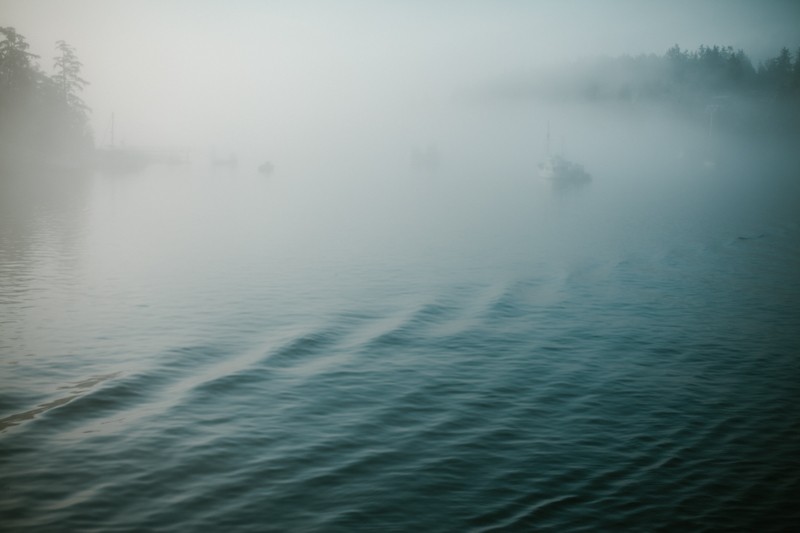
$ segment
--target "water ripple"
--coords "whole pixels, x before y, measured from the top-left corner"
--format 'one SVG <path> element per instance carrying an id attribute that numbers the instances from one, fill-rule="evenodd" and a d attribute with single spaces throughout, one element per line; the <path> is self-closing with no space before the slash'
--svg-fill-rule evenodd
<path id="1" fill-rule="evenodd" d="M 44 246 L 0 264 L 4 359 L 0 453 L 0 482 L 11 489 L 0 500 L 0 529 L 42 531 L 302 531 L 309 532 L 394 531 L 783 531 L 800 521 L 794 495 L 800 493 L 800 421 L 792 415 L 799 399 L 797 226 L 768 226 L 718 233 L 688 241 L 676 236 L 655 244 L 593 246 L 589 252 L 545 261 L 537 248 L 515 268 L 463 275 L 450 268 L 434 280 L 394 264 L 390 274 L 321 261 L 307 272 L 277 275 L 262 258 L 231 276 L 227 268 L 205 270 L 194 284 L 174 274 L 123 284 L 113 272 L 104 282 L 115 288 L 107 293 L 64 273 Z M 75 313 L 59 318 L 47 309 L 56 300 Z M 52 336 L 32 334 L 38 323 Z"/>

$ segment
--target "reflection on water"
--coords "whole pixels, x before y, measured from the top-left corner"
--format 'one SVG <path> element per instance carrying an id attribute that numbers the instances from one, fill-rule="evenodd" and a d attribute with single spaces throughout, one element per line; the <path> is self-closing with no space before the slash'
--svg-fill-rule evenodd
<path id="1" fill-rule="evenodd" d="M 447 161 L 434 174 L 409 167 L 405 150 L 394 165 L 287 164 L 267 178 L 243 158 L 232 173 L 204 164 L 150 168 L 136 175 L 5 179 L 0 234 L 0 480 L 15 496 L 0 498 L 0 515 L 8 529 L 47 531 L 103 526 L 115 530 L 397 531 L 721 529 L 774 530 L 800 519 L 794 505 L 800 426 L 789 413 L 798 398 L 797 375 L 800 228 L 796 215 L 798 162 L 776 148 L 741 141 L 711 169 L 698 168 L 669 144 L 641 142 L 635 154 L 599 130 L 575 146 L 594 181 L 573 191 L 551 191 L 535 174 L 541 153 L 517 153 L 496 144 L 479 159 L 466 148 L 439 143 Z M 625 135 L 647 139 L 648 128 Z"/>

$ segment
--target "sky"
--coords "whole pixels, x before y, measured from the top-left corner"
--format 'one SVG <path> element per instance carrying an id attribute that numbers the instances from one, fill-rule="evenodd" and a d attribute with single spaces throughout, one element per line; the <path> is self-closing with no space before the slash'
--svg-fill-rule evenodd
<path id="1" fill-rule="evenodd" d="M 44 70 L 51 70 L 54 42 L 63 39 L 75 47 L 89 85 L 83 95 L 91 110 L 97 144 L 108 141 L 112 112 L 116 118 L 116 138 L 138 145 L 206 145 L 223 151 L 236 144 L 238 137 L 257 131 L 274 140 L 327 137 L 343 126 L 367 128 L 375 122 L 395 121 L 400 129 L 411 116 L 421 117 L 468 85 L 542 65 L 601 55 L 661 53 L 674 44 L 691 50 L 702 44 L 721 44 L 743 49 L 755 60 L 776 55 L 783 45 L 795 51 L 800 45 L 800 2 L 727 0 L 513 1 L 328 1 L 90 0 L 0 0 L 0 25 L 13 26 L 26 37 Z"/>

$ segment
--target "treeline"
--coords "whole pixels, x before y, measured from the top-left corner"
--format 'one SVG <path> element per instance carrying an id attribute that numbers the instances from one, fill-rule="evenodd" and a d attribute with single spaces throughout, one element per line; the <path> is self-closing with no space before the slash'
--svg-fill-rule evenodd
<path id="1" fill-rule="evenodd" d="M 677 44 L 667 51 L 663 60 L 667 63 L 672 84 L 693 89 L 701 88 L 708 91 L 739 92 L 761 91 L 773 96 L 789 96 L 800 97 L 800 48 L 793 59 L 791 52 L 784 47 L 777 56 L 762 62 L 755 68 L 747 55 L 740 49 L 736 51 L 731 47 L 702 46 L 695 52 L 682 51 Z"/>
<path id="2" fill-rule="evenodd" d="M 89 109 L 79 95 L 88 82 L 81 77 L 82 65 L 71 46 L 61 40 L 55 44 L 52 74 L 46 74 L 38 64 L 39 56 L 29 52 L 29 46 L 25 38 L 12 27 L 0 27 L 0 165 L 4 167 L 15 165 L 43 165 L 61 167 L 74 167 L 85 166 L 90 160 L 93 148 L 93 140 L 88 118 Z"/>
<path id="3" fill-rule="evenodd" d="M 676 111 L 699 117 L 713 109 L 723 126 L 800 131 L 800 49 L 794 54 L 787 48 L 781 49 L 778 55 L 755 65 L 745 52 L 728 46 L 701 46 L 695 51 L 683 50 L 676 44 L 662 55 L 650 55 L 611 57 L 580 61 L 569 66 L 533 72 L 523 77 L 501 82 L 490 89 L 491 96 L 509 99 L 538 98 L 553 100 L 629 105 L 644 104 L 667 105 Z"/>

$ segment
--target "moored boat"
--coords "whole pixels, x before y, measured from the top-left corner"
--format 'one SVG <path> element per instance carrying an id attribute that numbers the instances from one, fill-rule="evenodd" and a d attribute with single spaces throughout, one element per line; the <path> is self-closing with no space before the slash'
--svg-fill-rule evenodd
<path id="1" fill-rule="evenodd" d="M 550 155 L 550 130 L 548 122 L 546 151 L 547 155 L 546 160 L 538 165 L 539 174 L 540 178 L 551 183 L 555 186 L 563 187 L 568 186 L 577 186 L 586 184 L 591 181 L 591 177 L 581 164 L 569 160 L 562 155 Z"/>
<path id="2" fill-rule="evenodd" d="M 591 177 L 582 165 L 568 160 L 562 156 L 549 156 L 545 161 L 539 164 L 539 174 L 542 179 L 561 185 L 578 185 L 587 183 L 591 181 Z"/>

